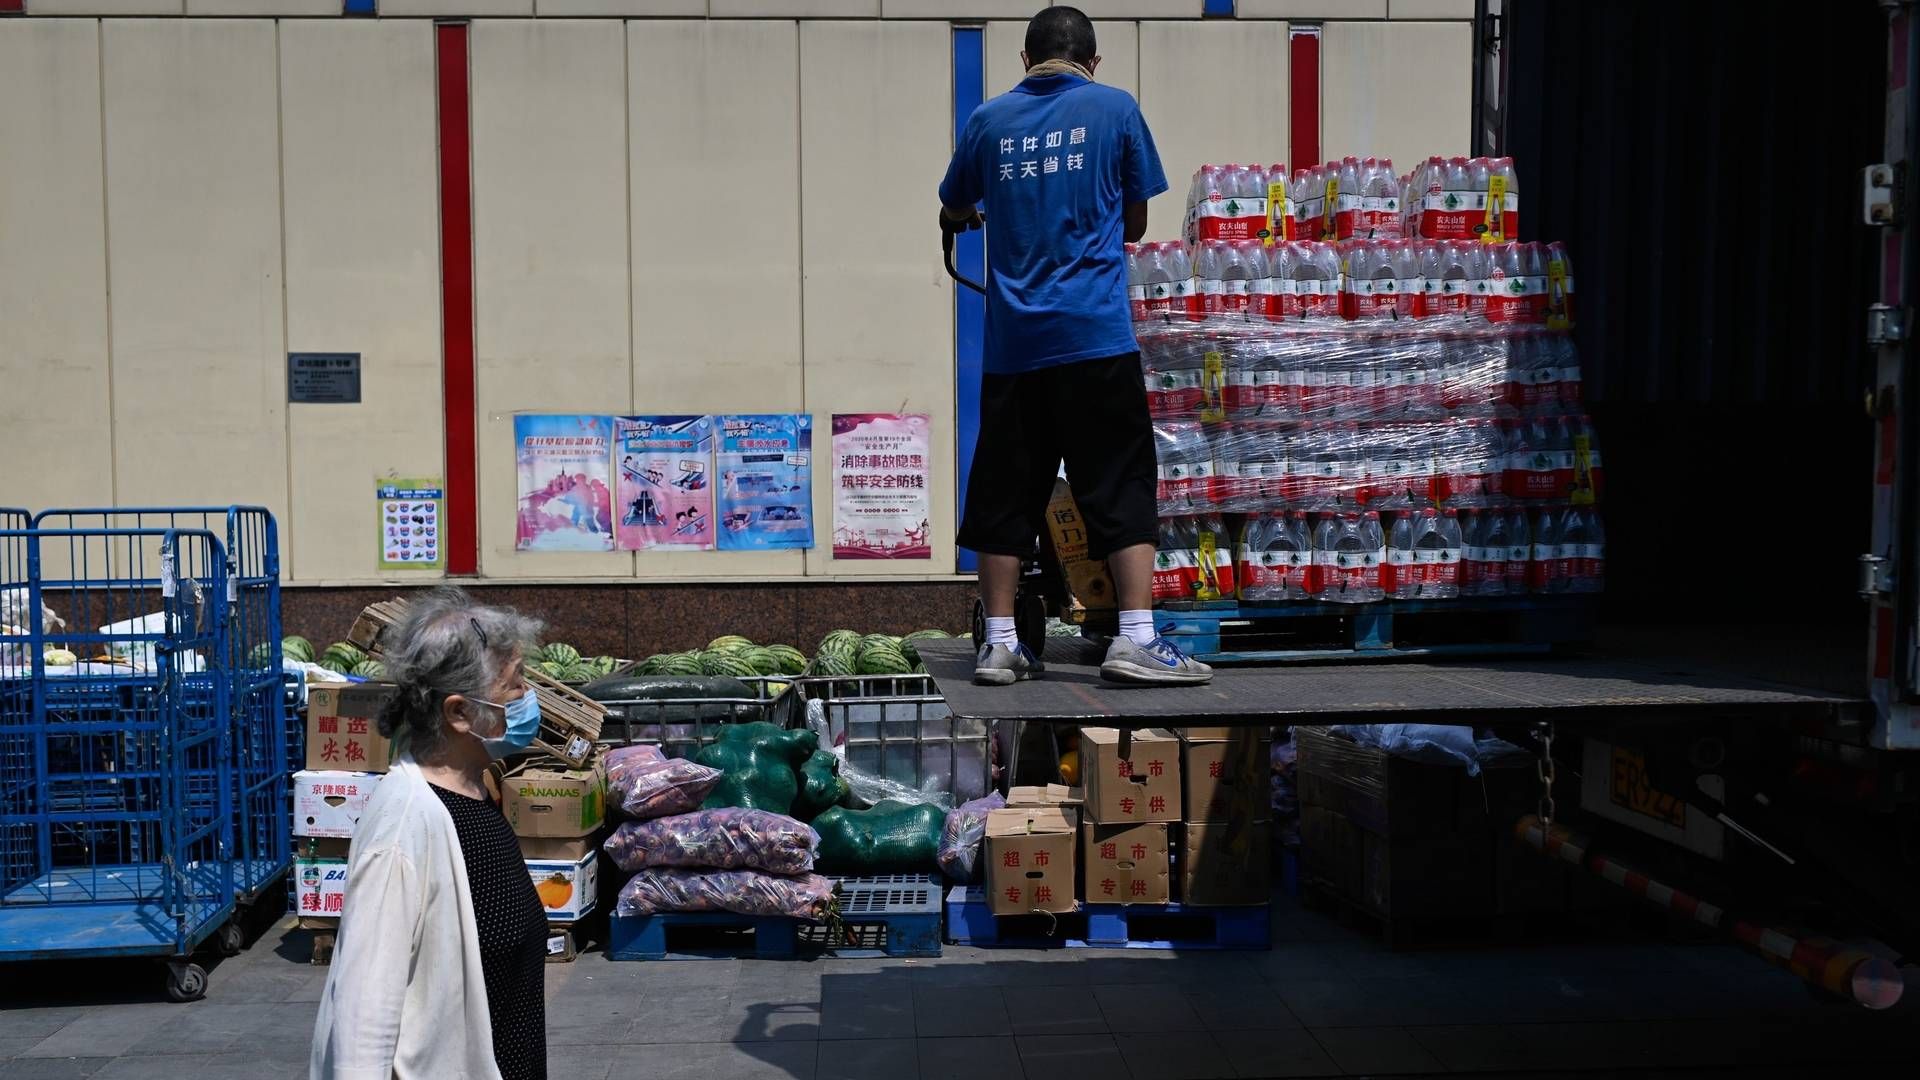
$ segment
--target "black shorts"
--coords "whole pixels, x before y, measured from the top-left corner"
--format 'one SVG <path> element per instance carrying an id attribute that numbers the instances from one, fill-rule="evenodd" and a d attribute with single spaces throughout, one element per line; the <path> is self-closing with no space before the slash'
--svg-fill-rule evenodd
<path id="1" fill-rule="evenodd" d="M 1062 460 L 1088 535 L 1090 557 L 1102 559 L 1127 546 L 1157 542 L 1157 460 L 1139 353 L 1076 362 L 1013 375 L 985 375 L 982 384 L 979 432 L 957 544 L 974 552 L 1025 557 L 1034 552 L 1036 539 L 1046 531 L 1045 511 Z"/>

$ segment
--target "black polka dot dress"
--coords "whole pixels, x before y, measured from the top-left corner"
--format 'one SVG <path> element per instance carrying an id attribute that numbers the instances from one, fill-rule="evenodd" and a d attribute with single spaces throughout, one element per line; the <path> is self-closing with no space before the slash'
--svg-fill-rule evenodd
<path id="1" fill-rule="evenodd" d="M 544 975 L 547 920 L 511 828 L 495 805 L 434 786 L 435 792 L 449 811 L 458 834 L 473 902 L 496 1061 L 503 1080 L 547 1080 L 544 1010 Z"/>

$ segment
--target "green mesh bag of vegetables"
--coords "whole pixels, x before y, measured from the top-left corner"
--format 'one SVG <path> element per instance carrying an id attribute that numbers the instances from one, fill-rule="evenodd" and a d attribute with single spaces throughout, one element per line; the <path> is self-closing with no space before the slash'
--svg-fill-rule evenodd
<path id="1" fill-rule="evenodd" d="M 697 763 L 722 770 L 725 776 L 701 805 L 707 809 L 734 806 L 790 815 L 802 787 L 798 770 L 818 749 L 818 737 L 808 729 L 783 729 L 770 723 L 756 722 L 723 728 L 715 742 L 703 748 L 694 758 Z"/>
<path id="2" fill-rule="evenodd" d="M 842 802 L 849 793 L 848 785 L 839 775 L 840 759 L 830 751 L 818 750 L 811 755 L 799 770 L 800 789 L 790 815 L 802 821 L 811 821 L 820 813 Z"/>
<path id="3" fill-rule="evenodd" d="M 938 806 L 885 800 L 864 811 L 835 807 L 822 812 L 810 822 L 820 837 L 815 866 L 820 873 L 846 876 L 891 873 L 937 873 L 937 855 L 947 813 Z"/>

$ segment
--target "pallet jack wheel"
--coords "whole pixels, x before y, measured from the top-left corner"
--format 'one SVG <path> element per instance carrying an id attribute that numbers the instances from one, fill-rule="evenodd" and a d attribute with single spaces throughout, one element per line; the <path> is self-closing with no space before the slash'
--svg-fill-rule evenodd
<path id="1" fill-rule="evenodd" d="M 169 1001 L 183 1003 L 199 1000 L 205 996 L 208 984 L 207 971 L 197 964 L 189 962 L 171 962 L 168 967 L 166 990 Z"/>

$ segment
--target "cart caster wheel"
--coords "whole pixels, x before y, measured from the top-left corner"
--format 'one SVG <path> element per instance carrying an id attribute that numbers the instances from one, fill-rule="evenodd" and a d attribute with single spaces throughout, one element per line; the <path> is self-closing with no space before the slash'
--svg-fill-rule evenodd
<path id="1" fill-rule="evenodd" d="M 245 949 L 245 930 L 236 916 L 235 920 L 222 926 L 215 936 L 214 945 L 218 954 L 224 957 L 236 957 Z"/>
<path id="2" fill-rule="evenodd" d="M 207 972 L 197 964 L 189 963 L 169 964 L 166 991 L 169 1000 L 178 1003 L 195 1001 L 204 997 L 207 990 Z"/>

